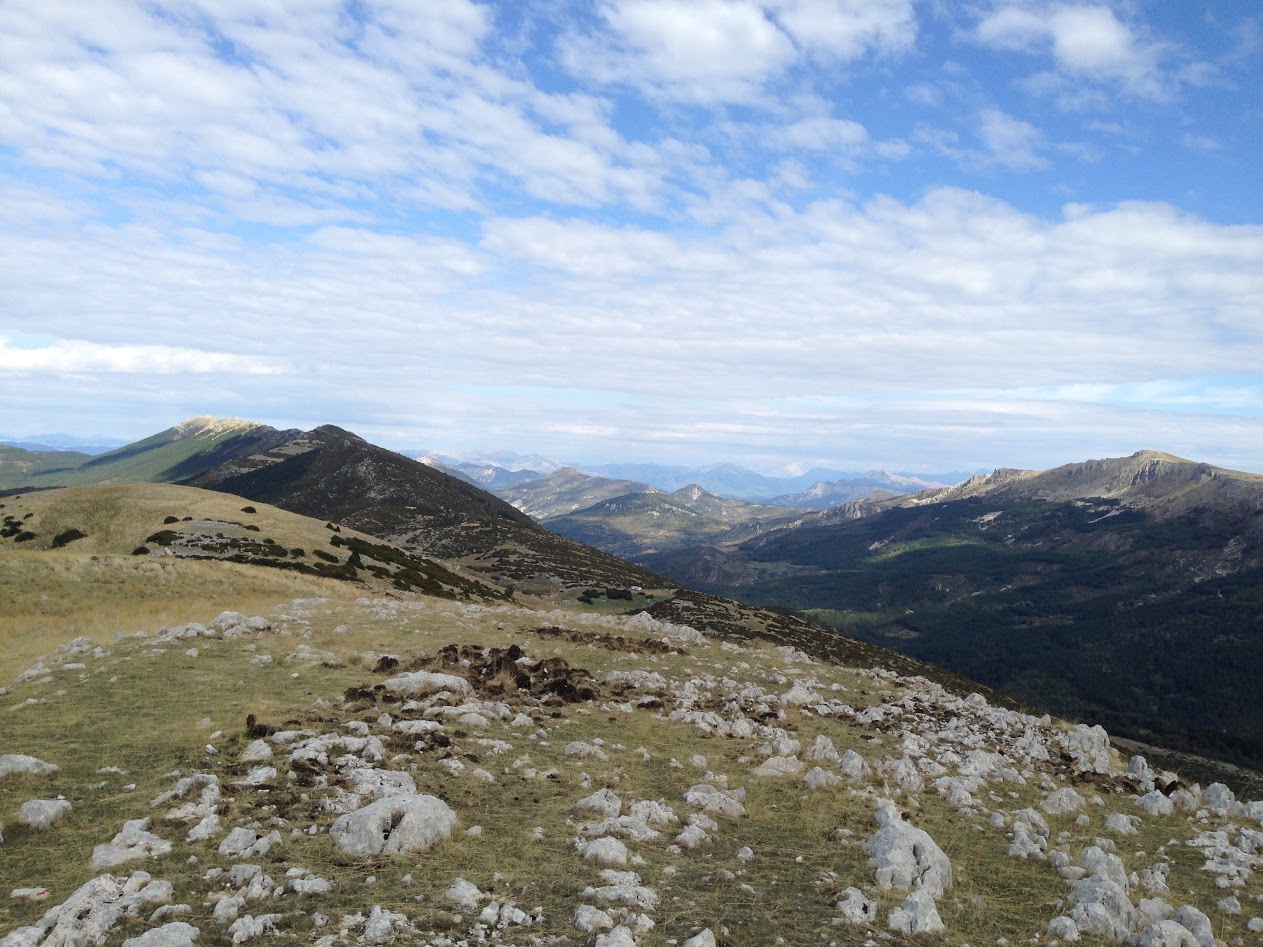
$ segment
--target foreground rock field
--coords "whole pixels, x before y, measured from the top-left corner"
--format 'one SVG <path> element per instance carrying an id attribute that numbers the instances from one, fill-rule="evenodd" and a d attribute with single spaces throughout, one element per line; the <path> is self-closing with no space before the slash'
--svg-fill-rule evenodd
<path id="1" fill-rule="evenodd" d="M 1105 731 L 1023 714 L 882 669 L 835 666 L 789 648 L 740 641 L 650 618 L 474 605 L 410 597 L 288 601 L 266 615 L 221 614 L 205 623 L 132 631 L 110 642 L 67 641 L 0 691 L 0 946 L 101 944 L 158 945 L 267 943 L 476 945 L 1039 944 L 1137 944 L 1143 947 L 1263 945 L 1263 802 L 1239 801 L 1225 785 L 1198 786 L 1112 750 Z"/>

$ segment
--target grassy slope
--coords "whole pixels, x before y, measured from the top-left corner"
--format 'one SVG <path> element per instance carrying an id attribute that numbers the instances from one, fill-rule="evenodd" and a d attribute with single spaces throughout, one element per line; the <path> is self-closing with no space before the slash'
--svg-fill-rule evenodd
<path id="1" fill-rule="evenodd" d="M 211 523 L 214 531 L 260 541 L 267 539 L 283 550 L 302 549 L 309 555 L 285 560 L 315 564 L 324 562 L 313 555 L 317 548 L 343 562 L 350 558 L 347 545 L 332 546 L 354 540 L 380 546 L 380 541 L 348 529 L 335 533 L 317 521 L 262 504 L 248 504 L 238 497 L 189 487 L 133 484 L 43 491 L 0 500 L 0 516 L 20 521 L 36 538 L 18 544 L 15 537 L 0 539 L 0 602 L 0 675 L 48 647 L 48 642 L 84 635 L 101 644 L 115 633 L 211 618 L 221 609 L 257 610 L 283 599 L 346 594 L 347 581 L 240 563 L 200 561 L 176 556 L 131 555 L 133 550 L 159 531 L 183 532 Z M 365 570 L 357 572 L 354 589 L 371 592 L 394 591 L 394 585 Z M 50 548 L 55 537 L 71 528 L 87 534 L 58 549 Z M 171 515 L 180 522 L 163 523 Z M 247 504 L 256 512 L 242 512 Z M 151 551 L 163 548 L 150 542 Z"/>

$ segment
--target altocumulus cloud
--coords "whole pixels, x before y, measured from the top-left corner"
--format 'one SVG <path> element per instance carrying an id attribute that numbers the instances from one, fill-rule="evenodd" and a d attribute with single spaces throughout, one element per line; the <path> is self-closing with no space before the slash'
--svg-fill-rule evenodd
<path id="1" fill-rule="evenodd" d="M 33 346 L 15 344 L 13 339 L 0 336 L 0 374 L 45 374 L 49 375 L 91 373 L 133 374 L 217 374 L 274 375 L 283 371 L 283 367 L 273 360 L 255 356 L 155 345 L 110 345 L 70 339 L 63 339 Z"/>

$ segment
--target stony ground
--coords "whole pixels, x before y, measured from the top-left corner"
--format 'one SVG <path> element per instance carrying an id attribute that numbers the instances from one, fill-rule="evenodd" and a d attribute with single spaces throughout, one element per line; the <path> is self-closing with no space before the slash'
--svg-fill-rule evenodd
<path id="1" fill-rule="evenodd" d="M 136 631 L 102 646 L 83 639 L 63 644 L 0 691 L 0 945 L 216 943 L 626 945 L 1138 943 L 1143 947 L 1263 945 L 1263 802 L 1238 801 L 1225 786 L 1198 787 L 1112 751 L 1104 731 L 1028 716 L 884 670 L 829 665 L 789 648 L 726 640 L 711 632 L 648 618 L 480 606 L 409 597 L 295 601 L 258 616 L 225 613 L 206 623 Z"/>

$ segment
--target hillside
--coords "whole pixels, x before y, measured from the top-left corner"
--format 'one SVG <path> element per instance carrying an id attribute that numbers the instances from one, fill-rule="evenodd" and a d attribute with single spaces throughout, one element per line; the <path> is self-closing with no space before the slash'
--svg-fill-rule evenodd
<path id="1" fill-rule="evenodd" d="M 802 511 L 721 498 L 692 485 L 667 495 L 659 492 L 635 493 L 611 498 L 573 512 L 544 519 L 542 524 L 552 531 L 633 561 L 638 561 L 647 555 L 672 549 L 706 543 L 739 541 L 793 521 Z"/>
<path id="2" fill-rule="evenodd" d="M 631 481 L 615 480 L 584 474 L 572 468 L 564 467 L 545 476 L 497 490 L 497 494 L 528 515 L 538 520 L 544 520 L 587 508 L 599 502 L 635 493 L 654 493 L 657 489 L 645 484 Z"/>
<path id="3" fill-rule="evenodd" d="M 14 563 L 44 562 L 47 571 L 23 589 L 23 603 L 56 602 L 63 625 L 38 637 L 39 653 L 0 652 L 5 741 L 0 761 L 0 888 L 13 893 L 0 913 L 0 944 L 234 943 L 572 945 L 888 943 L 893 947 L 1036 942 L 1191 943 L 1254 944 L 1263 925 L 1263 803 L 1239 801 L 1227 785 L 1201 785 L 1112 750 L 1103 731 L 1025 714 L 964 682 L 872 647 L 706 596 L 667 596 L 648 615 L 558 598 L 523 604 L 433 597 L 232 562 L 121 552 L 160 515 L 253 526 L 281 546 L 334 534 L 324 524 L 228 495 L 164 485 L 39 492 L 2 502 L 36 538 L 0 541 L 0 582 L 12 581 Z M 159 622 L 138 607 L 161 585 L 202 598 L 160 597 L 186 614 Z M 89 534 L 56 547 L 46 536 L 74 522 Z M 260 582 L 245 610 L 241 585 Z M 33 636 L 18 622 L 6 626 L 29 644 Z"/>
<path id="4" fill-rule="evenodd" d="M 892 499 L 829 525 L 811 521 L 732 546 L 647 557 L 646 564 L 678 581 L 759 604 L 782 604 L 808 610 L 841 630 L 961 672 L 1031 704 L 1078 718 L 1100 720 L 1118 732 L 1148 742 L 1187 748 L 1263 768 L 1263 696 L 1238 684 L 1263 667 L 1263 478 L 1143 452 L 1113 461 L 1094 461 L 1042 473 L 1002 471 L 946 491 Z M 1108 498 L 1085 499 L 1098 491 Z"/>
<path id="5" fill-rule="evenodd" d="M 440 559 L 456 561 L 506 589 L 511 586 L 520 594 L 549 594 L 564 589 L 575 596 L 590 589 L 661 586 L 662 579 L 615 557 L 544 530 L 518 509 L 473 485 L 394 452 L 381 448 L 335 426 L 323 426 L 261 454 L 237 459 L 186 482 L 264 502 L 301 514 L 345 525 Z"/>
<path id="6" fill-rule="evenodd" d="M 135 482 L 171 482 L 195 476 L 233 459 L 269 449 L 292 439 L 297 431 L 281 431 L 253 422 L 236 419 L 221 420 L 209 417 L 196 417 L 134 443 L 95 456 L 78 458 L 73 464 L 61 464 L 29 471 L 7 469 L 0 458 L 0 485 L 7 487 L 43 487 Z"/>
<path id="7" fill-rule="evenodd" d="M 55 450 L 30 450 L 13 446 L 0 445 L 0 490 L 28 485 L 38 478 L 48 478 L 57 472 L 73 469 L 90 459 L 90 455 L 73 451 Z"/>

